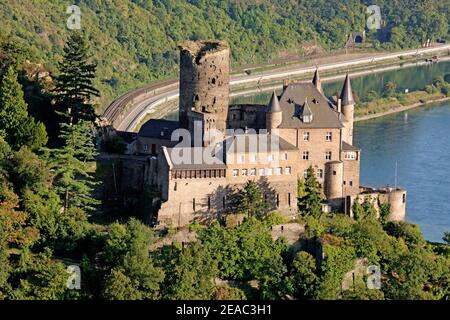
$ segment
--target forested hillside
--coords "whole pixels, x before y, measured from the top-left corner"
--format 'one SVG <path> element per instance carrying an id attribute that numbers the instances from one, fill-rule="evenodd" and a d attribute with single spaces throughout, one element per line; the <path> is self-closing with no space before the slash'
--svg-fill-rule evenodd
<path id="1" fill-rule="evenodd" d="M 448 39 L 449 0 L 374 1 L 358 0 L 234 0 L 230 1 L 216 0 L 75 0 L 71 2 L 60 0 L 1 0 L 0 5 L 1 36 L 14 41 L 26 50 L 26 56 L 30 61 L 44 63 L 48 70 L 55 71 L 56 62 L 60 60 L 63 44 L 68 36 L 66 7 L 70 4 L 80 5 L 82 15 L 81 26 L 90 41 L 98 67 L 98 85 L 102 94 L 101 104 L 105 103 L 122 92 L 152 81 L 175 76 L 177 71 L 177 43 L 187 39 L 219 38 L 228 40 L 232 48 L 233 66 L 262 62 L 291 53 L 300 53 L 307 49 L 327 50 L 344 47 L 346 34 L 351 31 L 362 31 L 365 25 L 366 5 L 377 4 L 381 7 L 381 13 L 388 26 L 383 39 L 374 33 L 368 35 L 375 47 L 388 49 L 419 46 L 425 39 Z M 384 38 L 388 43 L 380 43 Z"/>

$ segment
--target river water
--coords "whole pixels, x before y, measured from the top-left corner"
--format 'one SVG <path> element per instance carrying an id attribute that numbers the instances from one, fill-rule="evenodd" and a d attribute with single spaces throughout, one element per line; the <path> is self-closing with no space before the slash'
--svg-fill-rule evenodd
<path id="1" fill-rule="evenodd" d="M 368 91 L 375 91 L 381 94 L 386 83 L 393 80 L 397 85 L 397 90 L 403 92 L 407 89 L 410 91 L 421 89 L 432 82 L 438 76 L 446 76 L 446 80 L 450 83 L 450 61 L 446 60 L 439 63 L 411 66 L 352 78 L 352 88 L 361 101 L 366 101 Z M 231 104 L 243 103 L 266 104 L 270 99 L 272 92 L 268 91 L 244 96 L 236 96 L 231 99 Z M 330 96 L 334 95 L 342 89 L 343 80 L 324 83 L 323 88 L 326 95 Z"/>
<path id="2" fill-rule="evenodd" d="M 444 231 L 450 231 L 450 103 L 446 102 L 427 106 L 379 118 L 355 123 L 355 144 L 362 149 L 361 158 L 361 185 L 382 186 L 388 184 L 394 187 L 396 172 L 398 185 L 407 189 L 407 220 L 420 226 L 425 238 L 432 241 L 441 241 Z"/>

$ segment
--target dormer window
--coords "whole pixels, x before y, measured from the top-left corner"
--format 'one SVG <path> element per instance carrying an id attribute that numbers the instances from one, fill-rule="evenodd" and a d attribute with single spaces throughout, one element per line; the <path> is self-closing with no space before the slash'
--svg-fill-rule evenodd
<path id="1" fill-rule="evenodd" d="M 311 123 L 313 118 L 313 116 L 311 115 L 304 115 L 302 120 L 303 120 L 304 123 Z"/>
<path id="2" fill-rule="evenodd" d="M 313 120 L 313 114 L 310 108 L 306 97 L 305 100 L 302 110 L 301 117 L 301 118 L 304 123 L 311 123 Z"/>

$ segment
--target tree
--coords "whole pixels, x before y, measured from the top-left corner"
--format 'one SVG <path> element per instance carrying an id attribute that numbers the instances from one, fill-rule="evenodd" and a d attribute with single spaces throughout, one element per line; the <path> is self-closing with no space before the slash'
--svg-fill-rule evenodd
<path id="1" fill-rule="evenodd" d="M 126 225 L 114 224 L 106 241 L 105 252 L 107 264 L 112 267 L 112 271 L 108 276 L 104 287 L 103 296 L 109 299 L 156 299 L 160 297 L 160 284 L 164 278 L 164 274 L 162 268 L 155 266 L 149 252 L 149 246 L 153 239 L 153 234 L 147 227 L 135 219 L 130 219 Z"/>
<path id="2" fill-rule="evenodd" d="M 5 228 L 3 226 L 3 222 L 0 218 L 0 266 L 1 264 L 0 273 L 0 300 L 5 300 L 11 291 L 11 287 L 8 281 L 11 270 L 12 269 L 9 260 L 9 248 L 7 242 L 7 237 Z"/>
<path id="3" fill-rule="evenodd" d="M 65 143 L 63 147 L 52 150 L 51 164 L 55 172 L 55 191 L 63 198 L 65 212 L 72 207 L 76 207 L 81 208 L 86 211 L 94 210 L 99 201 L 92 197 L 94 188 L 97 184 L 93 179 L 92 175 L 88 171 L 88 165 L 87 160 L 91 160 L 95 154 L 95 150 L 93 150 L 91 141 L 86 132 L 86 123 L 82 121 L 80 123 L 72 125 L 63 124 L 62 128 L 61 137 Z"/>
<path id="4" fill-rule="evenodd" d="M 442 239 L 449 245 L 450 245 L 450 232 L 444 232 L 444 235 Z"/>
<path id="5" fill-rule="evenodd" d="M 300 251 L 295 257 L 292 263 L 290 274 L 291 274 L 288 280 L 292 289 L 292 292 L 295 298 L 302 299 L 313 299 L 315 294 L 316 287 L 318 283 L 318 278 L 317 274 L 316 261 L 313 256 L 305 251 Z"/>
<path id="6" fill-rule="evenodd" d="M 390 98 L 388 97 L 392 97 L 395 95 L 397 87 L 396 83 L 392 81 L 390 81 L 386 83 L 384 87 L 383 93 L 385 97 Z"/>
<path id="7" fill-rule="evenodd" d="M 71 117 L 74 123 L 78 123 L 78 121 L 84 120 L 92 122 L 96 117 L 95 108 L 92 102 L 92 97 L 99 97 L 99 91 L 92 85 L 96 75 L 96 64 L 89 62 L 90 56 L 87 42 L 84 36 L 78 32 L 73 32 L 69 37 L 68 41 L 64 49 L 63 61 L 59 65 L 60 74 L 56 79 L 55 95 L 57 112 L 62 116 L 65 123 L 69 123 Z"/>
<path id="8" fill-rule="evenodd" d="M 172 300 L 208 300 L 212 298 L 215 292 L 213 281 L 217 274 L 217 261 L 214 260 L 206 247 L 202 246 L 198 241 L 185 248 L 181 248 L 173 246 L 167 248 L 161 255 L 159 264 L 164 268 L 165 278 L 161 287 L 163 293 L 162 298 Z"/>
<path id="9" fill-rule="evenodd" d="M 8 179 L 13 186 L 15 191 L 19 196 L 23 196 L 26 190 L 30 190 L 37 193 L 47 189 L 51 186 L 51 173 L 43 160 L 42 160 L 27 147 L 23 147 L 18 151 L 13 153 L 11 157 L 9 158 L 6 166 L 9 173 Z"/>
<path id="10" fill-rule="evenodd" d="M 304 184 L 304 196 L 299 199 L 299 208 L 305 215 L 314 217 L 319 218 L 322 213 L 322 209 L 323 197 L 321 192 L 320 187 L 315 175 L 314 169 L 310 166 L 307 171 L 307 175 Z"/>
<path id="11" fill-rule="evenodd" d="M 133 282 L 131 279 L 120 270 L 112 269 L 110 275 L 107 277 L 103 294 L 103 297 L 109 300 L 142 300 L 142 295 L 137 288 L 138 284 Z"/>
<path id="12" fill-rule="evenodd" d="M 19 267 L 15 271 L 16 275 L 19 279 L 19 285 L 14 289 L 13 298 L 21 300 L 25 299 L 46 300 L 63 300 L 67 291 L 67 286 L 68 274 L 64 265 L 60 262 L 52 259 L 52 253 L 49 249 L 43 252 L 35 255 L 27 251 L 22 253 Z"/>
<path id="13" fill-rule="evenodd" d="M 258 184 L 254 181 L 250 179 L 245 185 L 242 191 L 238 192 L 238 212 L 246 214 L 249 217 L 263 218 L 266 213 L 267 209 L 267 204 L 265 200 L 264 195 L 261 189 Z"/>
<path id="14" fill-rule="evenodd" d="M 12 148 L 16 150 L 25 145 L 35 149 L 39 148 L 47 143 L 47 136 L 44 125 L 40 122 L 36 123 L 34 119 L 28 115 L 27 107 L 21 85 L 17 82 L 17 75 L 11 66 L 4 77 L 0 86 L 0 134 L 9 144 Z"/>

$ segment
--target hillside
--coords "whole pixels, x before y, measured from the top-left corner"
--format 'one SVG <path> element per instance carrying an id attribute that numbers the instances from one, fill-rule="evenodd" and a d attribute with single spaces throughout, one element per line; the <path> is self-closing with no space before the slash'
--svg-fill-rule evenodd
<path id="1" fill-rule="evenodd" d="M 177 43 L 187 39 L 225 38 L 231 44 L 233 66 L 258 63 L 292 54 L 316 49 L 320 51 L 344 47 L 347 32 L 360 31 L 365 27 L 365 7 L 373 2 L 380 4 L 382 16 L 388 27 L 383 34 L 369 33 L 368 38 L 374 47 L 388 49 L 419 46 L 426 39 L 448 39 L 448 21 L 450 0 L 377 1 L 341 0 L 235 0 L 231 1 L 215 0 L 107 0 L 80 0 L 74 2 L 82 8 L 82 30 L 90 39 L 93 56 L 98 64 L 98 86 L 102 93 L 101 107 L 123 92 L 150 82 L 175 76 L 177 71 Z M 2 0 L 0 4 L 1 36 L 9 37 L 26 49 L 30 61 L 44 63 L 47 69 L 54 72 L 61 57 L 62 47 L 69 31 L 66 27 L 67 16 L 66 11 L 67 1 L 59 0 L 46 1 L 40 0 Z"/>

